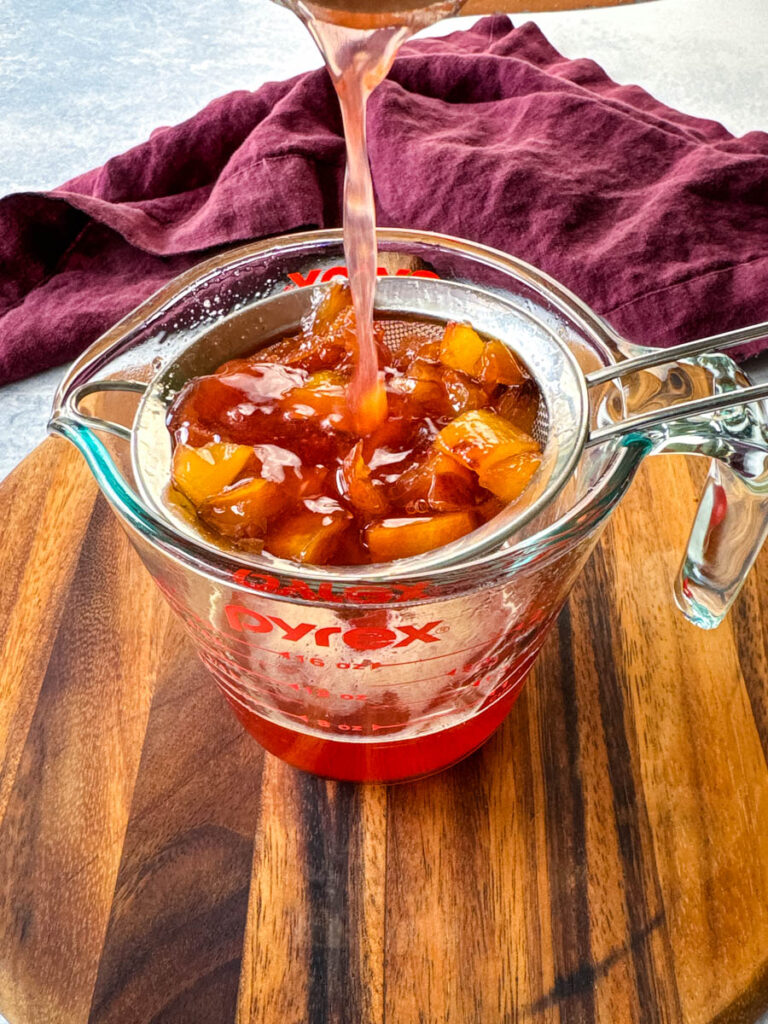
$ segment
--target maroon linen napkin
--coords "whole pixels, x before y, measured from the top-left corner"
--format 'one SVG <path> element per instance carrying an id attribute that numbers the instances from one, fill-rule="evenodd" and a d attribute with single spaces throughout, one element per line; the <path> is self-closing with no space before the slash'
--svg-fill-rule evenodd
<path id="1" fill-rule="evenodd" d="M 370 148 L 380 225 L 432 229 L 490 244 L 535 264 L 567 285 L 632 341 L 663 346 L 768 318 L 768 135 L 755 131 L 737 140 L 720 125 L 672 111 L 637 87 L 615 85 L 593 61 L 563 59 L 531 23 L 514 30 L 504 17 L 485 19 L 467 31 L 409 43 L 369 105 Z M 173 276 L 219 248 L 301 228 L 340 225 L 344 151 L 338 104 L 324 69 L 286 81 L 224 96 L 184 123 L 156 130 L 148 141 L 50 192 L 15 194 L 0 200 L 0 382 L 9 381 L 75 357 L 107 328 Z"/>

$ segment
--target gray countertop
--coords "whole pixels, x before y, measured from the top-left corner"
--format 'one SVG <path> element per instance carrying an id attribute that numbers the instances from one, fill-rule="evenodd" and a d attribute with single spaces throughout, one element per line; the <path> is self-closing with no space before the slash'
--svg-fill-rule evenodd
<path id="1" fill-rule="evenodd" d="M 256 88 L 267 80 L 284 78 L 318 65 L 320 60 L 305 31 L 291 13 L 265 0 L 200 0 L 196 2 L 125 0 L 0 0 L 0 138 L 4 141 L 0 163 L 0 193 L 52 187 L 143 140 L 157 125 L 181 122 L 213 98 L 233 89 Z M 625 7 L 532 16 L 552 42 L 565 56 L 588 56 L 598 61 L 615 80 L 640 84 L 664 102 L 692 114 L 719 120 L 736 135 L 768 127 L 768 2 L 762 0 L 659 0 Z M 44 437 L 48 408 L 62 370 L 54 370 L 0 389 L 0 479 Z M 434 28 L 435 35 L 470 23 L 471 19 L 457 19 Z"/>

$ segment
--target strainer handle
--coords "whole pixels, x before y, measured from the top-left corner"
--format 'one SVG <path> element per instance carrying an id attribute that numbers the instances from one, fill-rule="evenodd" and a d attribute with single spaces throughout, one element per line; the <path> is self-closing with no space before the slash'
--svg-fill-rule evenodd
<path id="1" fill-rule="evenodd" d="M 586 379 L 589 387 L 639 371 L 663 365 L 678 360 L 687 359 L 713 352 L 723 352 L 768 337 L 768 320 L 760 323 L 701 338 L 671 347 L 661 348 L 648 348 L 641 355 L 615 363 L 610 364 L 586 375 Z"/>

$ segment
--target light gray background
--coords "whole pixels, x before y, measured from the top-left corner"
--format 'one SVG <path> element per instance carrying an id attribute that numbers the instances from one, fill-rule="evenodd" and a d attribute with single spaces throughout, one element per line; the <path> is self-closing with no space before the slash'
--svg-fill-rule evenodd
<path id="1" fill-rule="evenodd" d="M 265 0 L 0 0 L 0 192 L 52 187 L 143 140 L 156 126 L 182 121 L 214 97 L 234 89 L 254 89 L 267 80 L 284 78 L 319 65 L 319 58 L 307 34 L 291 13 Z M 768 0 L 660 0 L 623 7 L 533 16 L 555 46 L 567 56 L 594 58 L 619 82 L 640 84 L 666 103 L 695 115 L 717 119 L 736 134 L 768 127 Z M 58 369 L 0 389 L 0 479 L 43 438 L 52 392 L 62 371 Z M 471 19 L 457 19 L 434 28 L 435 35 L 471 23 Z"/>

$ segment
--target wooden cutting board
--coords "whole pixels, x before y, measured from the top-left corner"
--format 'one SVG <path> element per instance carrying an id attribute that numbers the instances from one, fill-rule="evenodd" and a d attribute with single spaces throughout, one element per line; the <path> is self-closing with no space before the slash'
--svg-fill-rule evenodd
<path id="1" fill-rule="evenodd" d="M 573 593 L 508 721 L 480 753 L 448 772 L 423 782 L 394 787 L 334 784 L 301 774 L 267 755 L 242 732 L 125 539 L 79 457 L 63 441 L 49 440 L 0 489 L 0 1011 L 11 1024 L 435 1024 L 695 1022 L 753 1024 L 768 1007 L 768 556 L 764 554 L 727 624 L 713 634 L 695 630 L 674 610 L 669 587 L 692 519 L 701 476 L 682 458 L 654 459 L 644 468 Z"/>

